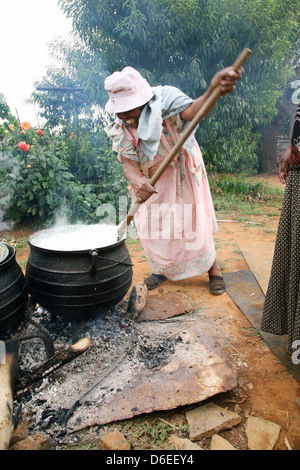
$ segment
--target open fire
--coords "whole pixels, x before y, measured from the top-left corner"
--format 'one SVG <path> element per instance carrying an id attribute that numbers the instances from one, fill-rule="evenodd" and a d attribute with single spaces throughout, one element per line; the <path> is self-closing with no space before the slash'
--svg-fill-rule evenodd
<path id="1" fill-rule="evenodd" d="M 11 407 L 14 411 L 14 425 L 22 417 L 28 417 L 30 423 L 29 432 L 34 433 L 44 432 L 51 437 L 56 446 L 69 440 L 75 431 L 88 427 L 126 419 L 142 414 L 158 410 L 167 410 L 198 402 L 218 393 L 230 390 L 236 386 L 236 372 L 233 364 L 219 344 L 215 336 L 215 327 L 212 317 L 201 311 L 196 311 L 195 315 L 181 318 L 175 316 L 186 312 L 187 303 L 173 293 L 171 301 L 164 300 L 163 319 L 153 320 L 153 302 L 159 303 L 155 295 L 149 296 L 145 283 L 136 283 L 129 294 L 110 307 L 99 306 L 81 316 L 62 315 L 41 305 L 29 293 L 29 301 L 24 317 L 10 339 L 6 337 L 6 346 L 17 346 L 18 356 L 14 365 L 19 367 L 14 393 L 14 401 Z M 88 269 L 88 277 L 93 277 L 103 265 L 98 261 L 92 274 Z M 90 264 L 89 256 L 84 252 L 84 263 Z M 176 304 L 184 309 L 173 313 Z M 124 270 L 128 270 L 128 261 Z M 6 423 L 8 430 L 11 423 Z"/>
<path id="2" fill-rule="evenodd" d="M 43 339 L 36 337 L 20 343 L 19 354 L 20 371 L 16 391 L 14 409 L 19 410 L 21 406 L 24 413 L 31 416 L 31 431 L 45 430 L 55 439 L 60 440 L 75 427 L 82 425 L 82 419 L 78 417 L 70 424 L 75 411 L 82 405 L 88 406 L 89 400 L 96 389 L 104 403 L 120 393 L 126 382 L 129 386 L 133 376 L 140 366 L 154 372 L 167 364 L 171 355 L 175 352 L 176 344 L 183 342 L 180 334 L 171 335 L 169 331 L 163 331 L 155 338 L 136 321 L 138 310 L 133 310 L 132 305 L 135 287 L 130 299 L 121 301 L 113 310 L 104 312 L 88 320 L 84 319 L 75 325 L 62 317 L 55 318 L 46 310 L 38 306 L 32 311 L 33 324 L 28 325 L 26 336 L 33 336 L 37 325 L 50 334 L 56 352 L 49 358 Z M 83 337 L 86 341 L 82 350 L 73 348 L 74 332 L 75 329 L 79 347 Z M 114 373 L 118 368 L 123 370 L 116 383 Z M 60 386 L 63 392 L 57 392 Z M 122 367 L 126 360 L 126 368 Z"/>

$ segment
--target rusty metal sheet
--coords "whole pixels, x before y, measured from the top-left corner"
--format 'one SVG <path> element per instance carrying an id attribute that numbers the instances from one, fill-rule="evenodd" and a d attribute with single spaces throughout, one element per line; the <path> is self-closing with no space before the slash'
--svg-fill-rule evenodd
<path id="1" fill-rule="evenodd" d="M 74 431 L 94 425 L 100 425 L 115 421 L 127 419 L 142 414 L 160 410 L 174 409 L 181 406 L 200 402 L 212 396 L 232 389 L 237 386 L 237 377 L 234 363 L 213 335 L 209 324 L 195 316 L 194 320 L 162 324 L 148 322 L 153 337 L 162 333 L 163 328 L 168 335 L 180 336 L 181 340 L 177 342 L 174 354 L 171 355 L 162 367 L 150 370 L 141 363 L 136 365 L 132 372 L 131 376 L 124 381 L 124 370 L 128 372 L 131 366 L 126 360 L 119 367 L 115 374 L 102 383 L 102 390 L 96 389 L 88 397 L 88 401 L 78 409 L 69 423 Z M 103 397 L 103 389 L 112 385 L 119 391 L 108 398 Z M 76 426 L 79 420 L 81 424 Z"/>
<path id="2" fill-rule="evenodd" d="M 270 242 L 262 242 L 248 243 L 244 245 L 241 241 L 238 245 L 241 251 L 246 262 L 260 286 L 264 294 L 266 295 L 267 290 L 270 276 L 275 244 Z"/>
<path id="3" fill-rule="evenodd" d="M 226 287 L 226 291 L 231 298 L 248 319 L 256 330 L 260 331 L 261 320 L 263 307 L 265 298 L 261 288 L 257 282 L 253 274 L 250 270 L 241 270 L 241 271 L 230 273 L 224 272 L 223 275 Z"/>
<path id="4" fill-rule="evenodd" d="M 171 292 L 166 293 L 164 292 L 156 294 L 150 294 L 147 299 L 147 302 L 144 308 L 139 317 L 139 321 L 147 321 L 160 320 L 173 317 L 179 315 L 192 312 L 196 309 L 195 308 L 193 302 L 190 296 L 185 293 L 181 291 L 179 292 Z"/>

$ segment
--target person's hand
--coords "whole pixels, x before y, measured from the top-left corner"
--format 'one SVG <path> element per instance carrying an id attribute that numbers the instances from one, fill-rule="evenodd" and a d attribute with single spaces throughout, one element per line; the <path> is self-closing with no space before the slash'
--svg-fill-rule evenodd
<path id="1" fill-rule="evenodd" d="M 278 174 L 280 182 L 285 185 L 288 172 L 290 161 L 291 163 L 291 158 L 292 154 L 291 149 L 291 144 L 290 144 L 282 156 L 279 162 Z"/>
<path id="2" fill-rule="evenodd" d="M 150 183 L 149 179 L 143 175 L 139 167 L 139 163 L 128 158 L 121 156 L 121 160 L 123 172 L 125 177 L 130 184 L 136 196 L 138 202 L 145 202 L 153 193 L 157 193 L 157 191 Z"/>
<path id="3" fill-rule="evenodd" d="M 152 186 L 147 178 L 142 176 L 143 177 L 137 177 L 132 181 L 131 182 L 131 186 L 135 194 L 138 201 L 141 202 L 145 202 L 152 194 L 157 193 L 157 190 Z"/>
<path id="4" fill-rule="evenodd" d="M 238 72 L 234 71 L 233 67 L 228 67 L 218 72 L 214 77 L 211 82 L 211 85 L 212 89 L 217 88 L 215 87 L 220 86 L 221 90 L 221 95 L 225 95 L 231 92 L 235 89 L 237 81 L 241 79 L 241 76 L 243 72 L 243 68 L 240 68 Z"/>

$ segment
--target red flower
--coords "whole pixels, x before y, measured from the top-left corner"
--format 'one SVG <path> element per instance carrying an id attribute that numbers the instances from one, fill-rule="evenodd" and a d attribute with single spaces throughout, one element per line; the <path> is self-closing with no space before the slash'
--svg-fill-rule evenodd
<path id="1" fill-rule="evenodd" d="M 18 144 L 18 146 L 21 151 L 28 152 L 29 150 L 29 145 L 25 144 L 27 143 L 22 141 Z"/>
<path id="2" fill-rule="evenodd" d="M 38 136 L 39 134 L 39 136 L 43 135 L 43 131 L 40 129 L 39 128 L 36 132 Z"/>
<path id="3" fill-rule="evenodd" d="M 25 121 L 21 123 L 21 129 L 24 131 L 28 131 L 31 127 L 30 123 L 27 121 Z"/>

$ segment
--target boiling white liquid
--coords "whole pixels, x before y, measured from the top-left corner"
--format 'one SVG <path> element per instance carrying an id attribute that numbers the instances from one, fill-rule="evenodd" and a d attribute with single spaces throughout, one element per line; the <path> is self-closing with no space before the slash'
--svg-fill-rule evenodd
<path id="1" fill-rule="evenodd" d="M 34 246 L 46 249 L 58 251 L 78 251 L 104 247 L 112 245 L 119 240 L 119 231 L 118 226 L 97 224 L 95 225 L 70 225 L 41 231 L 31 236 L 29 240 Z"/>
<path id="2" fill-rule="evenodd" d="M 7 247 L 2 243 L 0 243 L 0 262 L 4 261 L 7 257 L 9 255 L 9 251 Z"/>

